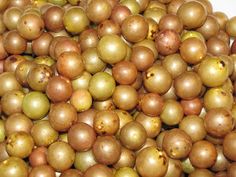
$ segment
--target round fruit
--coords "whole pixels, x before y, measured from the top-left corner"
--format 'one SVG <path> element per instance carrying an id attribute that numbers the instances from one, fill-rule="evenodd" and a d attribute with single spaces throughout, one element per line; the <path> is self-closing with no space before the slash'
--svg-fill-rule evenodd
<path id="1" fill-rule="evenodd" d="M 109 35 L 104 35 L 99 41 L 97 47 L 98 53 L 102 60 L 107 63 L 112 64 L 114 64 L 124 59 L 127 53 L 126 45 L 123 41 L 118 35 L 112 34 L 107 34 Z"/>
<path id="2" fill-rule="evenodd" d="M 50 104 L 48 99 L 45 94 L 35 91 L 29 92 L 31 93 L 26 94 L 23 100 L 22 107 L 22 109 L 25 115 L 32 119 L 40 119 L 44 117 L 48 112 L 50 108 Z"/>
<path id="3" fill-rule="evenodd" d="M 137 155 L 136 164 L 136 168 L 139 174 L 143 176 L 154 177 L 161 177 L 165 175 L 167 171 L 168 167 L 169 160 L 167 156 L 164 151 L 161 151 L 154 147 L 148 147 L 143 150 Z"/>
<path id="4" fill-rule="evenodd" d="M 51 144 L 48 149 L 47 154 L 47 160 L 50 166 L 54 168 L 55 170 L 60 172 L 68 169 L 73 165 L 75 157 L 75 153 L 73 149 L 72 149 L 70 145 L 64 142 L 56 142 L 52 144 Z"/>

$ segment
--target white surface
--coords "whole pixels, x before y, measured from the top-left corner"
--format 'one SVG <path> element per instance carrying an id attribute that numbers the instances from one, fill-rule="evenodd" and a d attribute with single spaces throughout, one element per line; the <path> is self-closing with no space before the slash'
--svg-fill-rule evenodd
<path id="1" fill-rule="evenodd" d="M 223 12 L 227 14 L 229 18 L 233 16 L 236 16 L 236 0 L 209 0 L 213 6 L 213 11 L 219 11 Z"/>

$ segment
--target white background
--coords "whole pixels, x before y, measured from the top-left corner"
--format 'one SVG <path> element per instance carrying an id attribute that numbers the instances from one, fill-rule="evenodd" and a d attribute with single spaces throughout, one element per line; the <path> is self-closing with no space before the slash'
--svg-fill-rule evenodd
<path id="1" fill-rule="evenodd" d="M 236 0 L 209 0 L 213 6 L 213 11 L 221 11 L 227 14 L 228 16 L 229 17 L 236 16 Z"/>

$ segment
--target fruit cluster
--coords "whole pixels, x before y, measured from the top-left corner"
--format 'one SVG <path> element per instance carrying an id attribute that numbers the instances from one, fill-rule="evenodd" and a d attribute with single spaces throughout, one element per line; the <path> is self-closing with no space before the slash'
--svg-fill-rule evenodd
<path id="1" fill-rule="evenodd" d="M 229 18 L 224 12 L 214 12 L 211 3 L 207 0 L 11 0 L 0 0 L 0 7 L 0 132 L 0 177 L 145 177 L 236 177 L 236 134 L 235 130 L 236 108 L 234 93 L 236 93 L 236 39 L 236 17 Z"/>

